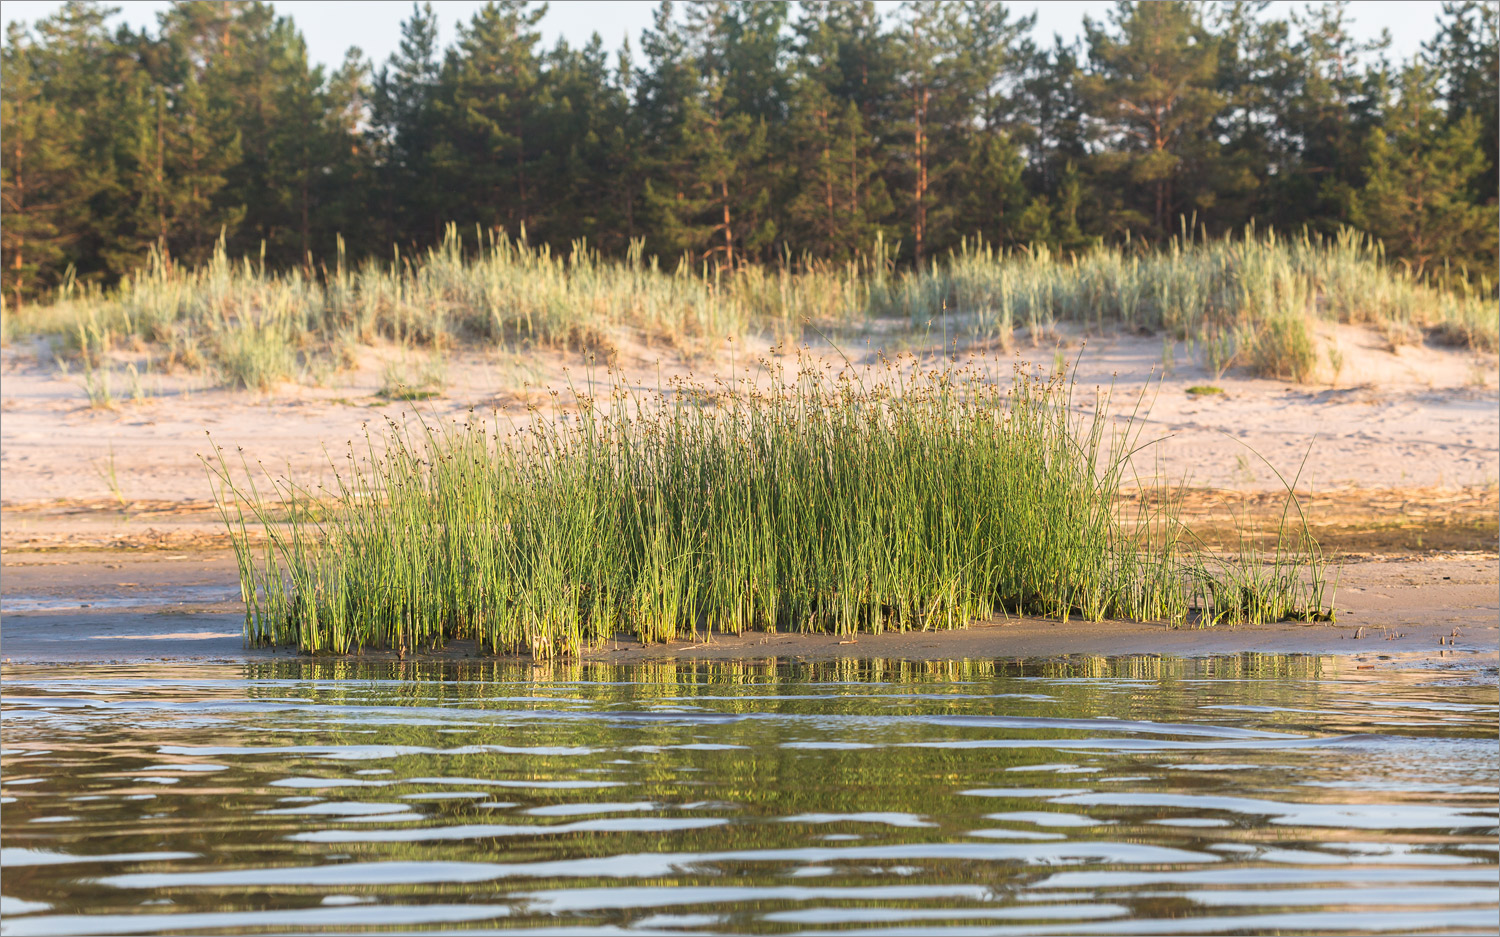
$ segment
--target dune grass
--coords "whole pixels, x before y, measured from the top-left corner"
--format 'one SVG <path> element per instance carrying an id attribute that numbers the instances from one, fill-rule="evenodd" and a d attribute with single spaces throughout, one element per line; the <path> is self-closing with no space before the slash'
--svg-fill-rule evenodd
<path id="1" fill-rule="evenodd" d="M 1285 238 L 1250 230 L 1230 239 L 1180 237 L 1158 249 L 1101 247 L 1069 255 L 970 244 L 924 270 L 898 270 L 882 243 L 860 262 L 838 265 L 794 261 L 727 272 L 681 260 L 670 271 L 635 246 L 623 260 L 606 259 L 580 242 L 561 254 L 482 231 L 467 237 L 452 227 L 442 244 L 413 258 L 394 253 L 388 260 L 274 272 L 248 258 L 235 262 L 220 251 L 204 266 L 190 270 L 159 256 L 110 291 L 68 283 L 49 304 L 2 310 L 6 340 L 29 334 L 53 335 L 65 354 L 96 358 L 120 347 L 150 347 L 157 366 L 214 372 L 226 386 L 268 389 L 280 381 L 310 378 L 353 362 L 352 347 L 393 341 L 407 350 L 481 347 L 575 349 L 609 359 L 623 332 L 687 352 L 754 330 L 795 338 L 806 323 L 857 330 L 875 319 L 907 323 L 913 332 L 952 340 L 1009 343 L 1020 328 L 1039 335 L 1055 323 L 1159 331 L 1178 341 L 1215 376 L 1237 365 L 1263 376 L 1299 381 L 1311 380 L 1321 356 L 1311 327 L 1319 320 L 1367 324 L 1382 331 L 1392 347 L 1429 338 L 1491 353 L 1499 346 L 1492 285 L 1453 275 L 1442 289 L 1387 263 L 1378 244 L 1351 230 L 1330 238 Z"/>
<path id="2" fill-rule="evenodd" d="M 1380 244 L 1349 228 L 1328 239 L 1310 234 L 1290 239 L 1249 229 L 1238 238 L 1175 238 L 1161 250 L 1140 252 L 1102 248 L 1062 257 L 1043 250 L 1002 251 L 982 244 L 970 245 L 924 273 L 897 278 L 870 300 L 881 313 L 911 315 L 913 322 L 946 320 L 950 335 L 1007 342 L 1018 327 L 1039 332 L 1062 320 L 1100 328 L 1108 324 L 1164 333 L 1184 341 L 1216 375 L 1231 364 L 1245 365 L 1258 375 L 1302 382 L 1310 378 L 1318 356 L 1310 326 L 1317 321 L 1366 324 L 1383 331 L 1392 346 L 1420 341 L 1426 336 L 1486 353 L 1500 345 L 1492 285 L 1453 276 L 1440 288 L 1387 264 Z"/>
<path id="3" fill-rule="evenodd" d="M 1069 382 L 1018 369 L 1009 387 L 985 380 L 983 368 L 892 362 L 872 372 L 831 372 L 805 362 L 794 375 L 770 368 L 769 380 L 634 393 L 618 383 L 580 390 L 568 406 L 516 426 L 479 418 L 390 428 L 340 459 L 329 487 L 311 490 L 235 466 L 221 450 L 207 460 L 238 556 L 249 642 L 340 653 L 369 648 L 413 650 L 469 641 L 481 651 L 567 657 L 626 632 L 647 643 L 751 629 L 839 633 L 948 629 L 997 614 L 1162 620 L 1199 625 L 1326 616 L 1326 579 L 1318 547 L 1288 513 L 1289 531 L 1270 552 L 1222 556 L 1199 549 L 1176 521 L 1172 492 L 1136 501 L 1128 518 L 1117 495 L 1140 444 L 1138 420 L 1117 428 L 1102 396 L 1091 416 L 1077 416 Z M 320 504 L 318 512 L 279 510 L 288 501 Z M 264 524 L 265 542 L 251 540 L 250 522 Z"/>

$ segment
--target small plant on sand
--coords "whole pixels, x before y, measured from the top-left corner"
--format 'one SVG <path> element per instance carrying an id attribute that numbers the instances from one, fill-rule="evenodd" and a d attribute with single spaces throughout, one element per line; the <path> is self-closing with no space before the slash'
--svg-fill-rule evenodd
<path id="1" fill-rule="evenodd" d="M 130 384 L 130 396 L 133 403 L 140 404 L 147 400 L 150 396 L 136 363 L 132 362 L 127 365 L 127 372 Z"/>
<path id="2" fill-rule="evenodd" d="M 1327 354 L 1332 376 L 1332 382 L 1336 384 L 1338 382 L 1345 364 L 1345 357 L 1341 347 L 1335 343 L 1327 348 Z"/>
<path id="3" fill-rule="evenodd" d="M 1238 354 L 1238 338 L 1234 330 L 1215 326 L 1204 332 L 1199 339 L 1203 352 L 1204 365 L 1216 381 L 1221 379 L 1223 375 L 1233 364 Z"/>
<path id="4" fill-rule="evenodd" d="M 249 642 L 341 653 L 368 647 L 411 650 L 465 640 L 483 651 L 571 656 L 625 631 L 646 642 L 751 629 L 852 633 L 956 628 L 994 614 L 1223 622 L 1324 616 L 1323 561 L 1311 539 L 1264 571 L 1207 555 L 1183 534 L 1171 496 L 1140 502 L 1127 520 L 1118 496 L 1144 423 L 1132 417 L 1122 432 L 1101 397 L 1092 413 L 1079 416 L 1071 383 L 1018 369 L 1013 383 L 996 385 L 980 367 L 924 368 L 904 358 L 872 371 L 832 373 L 805 360 L 795 375 L 768 363 L 761 380 L 709 387 L 681 384 L 641 395 L 622 382 L 576 392 L 565 408 L 517 426 L 480 418 L 388 428 L 337 463 L 330 488 L 309 490 L 282 478 L 262 482 L 217 451 L 207 460 L 238 557 Z M 322 517 L 280 511 L 279 504 L 308 497 L 327 504 Z M 247 535 L 251 519 L 265 526 L 263 545 Z"/>
<path id="5" fill-rule="evenodd" d="M 91 408 L 111 410 L 116 408 L 118 402 L 112 390 L 111 371 L 107 366 L 96 366 L 84 361 L 83 386 Z"/>
<path id="6" fill-rule="evenodd" d="M 1221 395 L 1225 392 L 1222 388 L 1214 385 L 1195 385 L 1187 389 L 1188 394 L 1196 396 L 1202 396 Z"/>
<path id="7" fill-rule="evenodd" d="M 446 385 L 446 361 L 438 354 L 433 354 L 414 369 L 404 354 L 400 360 L 386 362 L 382 369 L 382 381 L 376 396 L 399 401 L 412 401 L 423 400 L 438 396 Z"/>
<path id="8" fill-rule="evenodd" d="M 91 316 L 88 321 L 80 322 L 70 337 L 74 343 L 83 374 L 83 387 L 92 409 L 114 409 L 118 402 L 112 390 L 112 374 L 109 362 L 109 356 L 113 343 L 113 335 Z"/>
<path id="9" fill-rule="evenodd" d="M 122 510 L 128 510 L 129 503 L 124 496 L 117 474 L 112 442 L 109 447 L 107 457 L 102 461 L 96 460 L 94 464 L 95 471 L 104 483 Z"/>
<path id="10" fill-rule="evenodd" d="M 1238 551 L 1227 555 L 1205 553 L 1205 568 L 1212 567 L 1212 571 L 1203 573 L 1200 587 L 1207 593 L 1207 599 L 1200 607 L 1196 626 L 1211 626 L 1226 622 L 1274 620 L 1289 597 L 1301 593 L 1311 568 L 1318 601 L 1321 605 L 1324 588 L 1328 589 L 1330 605 L 1338 580 L 1329 584 L 1323 576 L 1321 550 L 1311 534 L 1306 515 L 1295 492 L 1307 459 L 1290 480 L 1258 452 L 1251 450 L 1252 457 L 1265 465 L 1287 493 L 1270 548 L 1262 547 L 1253 532 L 1241 525 Z M 1248 474 L 1250 460 L 1240 456 L 1240 463 Z"/>
<path id="11" fill-rule="evenodd" d="M 1236 480 L 1242 484 L 1249 485 L 1253 484 L 1257 481 L 1257 477 L 1253 469 L 1250 459 L 1244 454 L 1236 454 Z"/>

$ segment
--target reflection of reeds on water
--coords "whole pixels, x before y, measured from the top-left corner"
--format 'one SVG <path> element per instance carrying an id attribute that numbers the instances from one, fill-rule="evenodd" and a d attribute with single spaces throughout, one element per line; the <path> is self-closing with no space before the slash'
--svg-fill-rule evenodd
<path id="1" fill-rule="evenodd" d="M 534 802 L 642 799 L 668 804 L 702 800 L 701 779 L 685 778 L 681 766 L 689 764 L 719 780 L 751 816 L 877 810 L 944 811 L 934 803 L 965 799 L 949 781 L 953 776 L 988 777 L 1013 767 L 1058 760 L 1065 736 L 1113 737 L 1109 720 L 1132 719 L 1164 723 L 1158 736 L 1171 736 L 1170 721 L 1198 707 L 1212 687 L 1232 687 L 1225 701 L 1237 699 L 1248 681 L 1258 681 L 1252 697 L 1260 705 L 1302 707 L 1327 664 L 1319 657 L 1246 653 L 1201 660 L 1144 655 L 1024 661 L 1003 660 L 667 661 L 633 664 L 553 659 L 536 665 L 512 659 L 428 660 L 283 659 L 243 664 L 244 684 L 256 698 L 381 708 L 378 736 L 357 719 L 326 721 L 294 740 L 298 745 L 404 747 L 379 765 L 393 770 L 369 796 L 384 801 L 433 788 L 433 778 L 547 782 L 597 779 L 627 780 L 627 787 L 509 790 L 500 799 L 526 798 Z M 1006 739 L 1035 739 L 1036 746 L 981 748 L 919 744 L 996 737 L 996 729 L 963 721 L 992 715 L 1013 720 L 997 731 Z M 672 748 L 669 758 L 637 758 L 604 774 L 580 772 L 641 746 Z M 338 764 L 314 759 L 298 765 L 295 774 L 336 779 L 345 774 Z M 745 842 L 784 843 L 782 824 L 735 832 Z M 674 841 L 721 849 L 710 831 L 674 833 Z M 823 786 L 805 782 L 813 762 L 822 776 L 860 780 Z M 1056 726 L 1055 719 L 1100 719 L 1090 728 Z M 736 746 L 693 751 L 679 746 L 699 742 Z M 935 735 L 933 719 L 962 717 Z M 493 847 L 478 841 L 468 847 L 476 852 Z M 435 734 L 434 720 L 450 720 Z"/>
<path id="2" fill-rule="evenodd" d="M 268 491 L 233 472 L 223 455 L 211 463 L 239 559 L 250 641 L 340 653 L 367 647 L 413 650 L 465 639 L 485 651 L 569 656 L 624 631 L 647 643 L 708 631 L 737 633 L 751 629 L 849 633 L 957 628 L 996 613 L 1209 623 L 1321 615 L 1324 583 L 1318 548 L 1304 532 L 1266 556 L 1213 557 L 1184 538 L 1171 496 L 1137 501 L 1130 524 L 1123 523 L 1117 493 L 1140 441 L 1134 414 L 1116 430 L 1102 395 L 1087 418 L 1074 414 L 1071 384 L 1018 370 L 1009 387 L 988 382 L 982 368 L 922 368 L 894 363 L 863 376 L 808 366 L 763 385 L 684 386 L 643 396 L 616 382 L 605 398 L 578 393 L 576 411 L 511 429 L 479 420 L 397 429 L 360 459 L 351 452 L 331 491 L 309 492 L 281 479 Z M 325 510 L 279 513 L 278 501 L 322 500 Z M 264 523 L 268 541 L 257 548 L 246 534 L 250 516 Z"/>
<path id="3" fill-rule="evenodd" d="M 369 691 L 360 681 L 398 681 L 402 686 L 429 684 L 451 695 L 493 696 L 497 687 L 509 684 L 552 687 L 595 694 L 619 692 L 636 699 L 649 698 L 653 689 L 669 694 L 712 692 L 717 688 L 760 688 L 770 692 L 823 685 L 833 688 L 843 685 L 940 686 L 1024 678 L 1068 679 L 1076 677 L 1118 679 L 1174 680 L 1188 678 L 1316 679 L 1325 672 L 1325 659 L 1318 655 L 1243 653 L 1191 659 L 1147 653 L 1121 656 L 1073 655 L 1043 659 L 921 660 L 862 658 L 811 661 L 765 658 L 742 660 L 665 660 L 624 664 L 571 658 L 553 658 L 530 662 L 508 658 L 381 660 L 351 658 L 303 658 L 248 662 L 241 668 L 248 681 L 327 681 L 329 691 L 348 684 L 357 694 Z"/>

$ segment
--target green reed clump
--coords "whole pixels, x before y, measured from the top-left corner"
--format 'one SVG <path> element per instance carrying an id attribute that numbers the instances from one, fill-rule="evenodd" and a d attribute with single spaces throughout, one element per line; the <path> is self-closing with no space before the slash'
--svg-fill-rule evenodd
<path id="1" fill-rule="evenodd" d="M 805 367 L 795 376 L 772 371 L 770 385 L 679 387 L 644 397 L 615 384 L 601 398 L 579 393 L 574 409 L 512 428 L 480 420 L 390 429 L 342 461 L 329 488 L 311 493 L 283 479 L 261 488 L 219 456 L 210 462 L 238 555 L 250 642 L 341 653 L 364 648 L 416 649 L 464 639 L 487 651 L 569 656 L 625 631 L 646 642 L 711 632 L 762 629 L 843 633 L 954 628 L 999 613 L 1202 622 L 1274 620 L 1323 614 L 1323 574 L 1315 543 L 1305 539 L 1253 570 L 1205 555 L 1182 536 L 1171 497 L 1139 502 L 1127 525 L 1116 497 L 1138 434 L 1114 432 L 1102 401 L 1091 418 L 1073 415 L 1070 384 L 1019 371 L 1010 387 L 989 383 L 981 370 L 924 370 L 892 364 L 874 380 Z M 323 517 L 279 513 L 278 501 L 323 497 Z M 258 546 L 247 533 L 249 520 L 263 522 L 268 538 Z"/>

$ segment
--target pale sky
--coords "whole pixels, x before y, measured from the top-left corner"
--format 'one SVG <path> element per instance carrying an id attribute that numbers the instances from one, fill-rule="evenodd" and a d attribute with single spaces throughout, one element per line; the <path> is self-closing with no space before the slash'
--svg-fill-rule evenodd
<path id="1" fill-rule="evenodd" d="M 279 13 L 291 16 L 306 38 L 312 61 L 334 68 L 340 64 L 348 47 L 355 44 L 378 66 L 395 50 L 399 41 L 399 24 L 411 14 L 410 0 L 283 0 L 274 4 Z M 626 34 L 638 51 L 640 31 L 650 24 L 657 0 L 553 0 L 541 25 L 545 45 L 550 47 L 560 35 L 576 46 L 584 43 L 597 30 L 608 48 L 615 49 Z M 1356 0 L 1351 5 L 1352 32 L 1360 39 L 1377 37 L 1384 28 L 1392 34 L 1392 57 L 1398 60 L 1409 57 L 1436 32 L 1436 19 L 1442 8 L 1439 0 L 1392 2 L 1385 0 Z M 1048 46 L 1054 33 L 1071 40 L 1081 34 L 1085 15 L 1101 20 L 1113 5 L 1109 0 L 1035 0 L 1009 4 L 1019 15 L 1037 10 L 1036 40 Z M 442 46 L 446 47 L 454 39 L 456 22 L 467 21 L 483 0 L 436 0 Z M 7 0 L 0 8 L 0 20 L 7 24 L 16 19 L 32 22 L 48 15 L 61 6 L 60 0 Z M 162 0 L 127 0 L 113 4 L 121 8 L 120 19 L 136 28 L 156 25 L 156 13 L 170 5 Z M 1303 4 L 1281 1 L 1270 4 L 1275 15 L 1283 15 Z M 877 0 L 877 6 L 888 15 L 900 5 L 892 0 Z"/>

